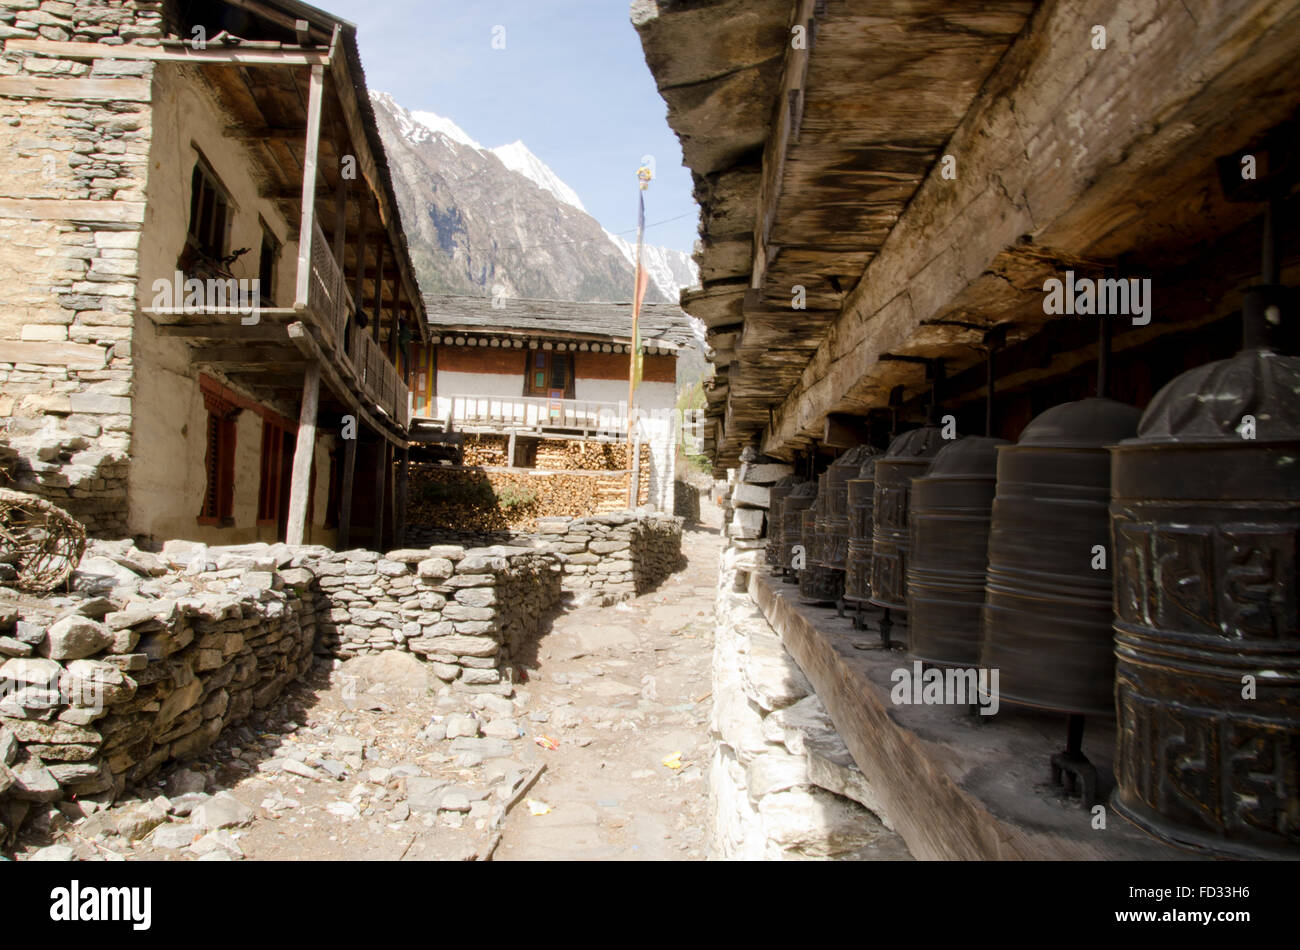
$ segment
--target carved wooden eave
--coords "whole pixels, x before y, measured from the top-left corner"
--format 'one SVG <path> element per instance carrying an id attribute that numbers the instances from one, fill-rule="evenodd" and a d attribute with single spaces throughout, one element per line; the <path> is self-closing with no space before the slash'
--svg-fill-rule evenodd
<path id="1" fill-rule="evenodd" d="M 725 398 L 709 398 L 709 415 L 723 423 L 714 461 L 729 466 L 748 443 L 785 458 L 821 436 L 828 415 L 884 407 L 895 385 L 910 399 L 927 390 L 923 365 L 887 356 L 942 358 L 961 385 L 955 402 L 978 398 L 984 329 L 1003 324 L 1009 330 L 1005 386 L 1026 386 L 1076 369 L 1091 356 L 1087 333 L 1043 313 L 1042 281 L 1071 267 L 1094 275 L 1120 260 L 1127 275 L 1153 278 L 1158 307 L 1151 326 L 1115 325 L 1117 352 L 1233 310 L 1236 289 L 1257 278 L 1257 204 L 1227 204 L 1217 181 L 1215 158 L 1243 149 L 1294 114 L 1300 102 L 1300 63 L 1293 40 L 1300 30 L 1300 0 L 1146 4 L 1123 0 L 1019 2 L 790 2 L 753 5 L 768 21 L 752 31 L 771 51 L 689 35 L 716 12 L 720 34 L 739 7 L 733 3 L 638 3 L 632 15 L 695 181 L 701 208 L 701 291 L 683 296 L 683 308 L 706 322 L 719 367 L 728 366 Z M 766 120 L 729 116 L 682 76 L 724 77 L 763 66 Z M 806 54 L 790 46 L 791 27 L 811 22 Z M 805 287 L 807 311 L 789 309 L 794 285 Z M 1106 50 L 1093 48 L 1096 25 L 1107 27 Z M 756 130 L 764 135 L 760 162 L 752 143 Z M 1284 281 L 1296 270 L 1294 257 L 1283 261 Z M 694 138 L 709 127 L 717 132 L 703 145 Z M 724 148 L 729 133 L 743 149 Z"/>

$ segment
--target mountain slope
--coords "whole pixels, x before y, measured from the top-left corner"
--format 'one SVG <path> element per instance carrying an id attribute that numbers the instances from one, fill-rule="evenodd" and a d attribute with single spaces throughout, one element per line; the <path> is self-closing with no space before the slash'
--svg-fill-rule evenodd
<path id="1" fill-rule="evenodd" d="M 634 246 L 607 232 L 584 210 L 577 194 L 519 141 L 488 151 L 446 117 L 406 110 L 386 93 L 371 93 L 378 123 L 388 157 L 417 275 L 424 292 L 506 296 L 585 301 L 630 299 L 634 281 Z M 646 263 L 653 279 L 646 298 L 650 302 L 676 301 L 680 288 L 697 282 L 690 257 L 676 250 L 647 247 Z"/>

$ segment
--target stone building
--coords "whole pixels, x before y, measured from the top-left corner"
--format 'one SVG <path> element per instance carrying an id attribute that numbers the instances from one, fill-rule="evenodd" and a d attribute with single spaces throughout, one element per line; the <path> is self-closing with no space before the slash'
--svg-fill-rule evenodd
<path id="1" fill-rule="evenodd" d="M 504 458 L 510 467 L 534 467 L 540 445 L 554 450 L 570 442 L 627 443 L 631 333 L 631 304 L 425 296 L 432 339 L 429 345 L 413 347 L 412 416 L 419 439 L 419 421 L 428 419 L 449 431 L 505 437 Z M 678 358 L 684 346 L 695 345 L 686 316 L 673 304 L 645 304 L 640 312 L 639 333 L 643 351 L 642 376 L 634 395 L 636 423 L 632 442 L 649 454 L 649 465 L 631 466 L 648 474 L 648 484 L 639 486 L 640 498 L 662 511 L 672 511 L 680 421 L 674 414 Z"/>
<path id="2" fill-rule="evenodd" d="M 114 0 L 104 3 L 44 1 L 0 5 L 0 150 L 6 155 L 0 205 L 0 437 L 18 452 L 14 486 L 62 504 L 101 537 L 130 536 L 146 543 L 179 536 L 220 543 L 285 540 L 332 544 L 367 538 L 375 547 L 401 532 L 401 477 L 407 418 L 402 339 L 424 340 L 426 323 L 361 67 L 354 26 L 302 3 Z"/>

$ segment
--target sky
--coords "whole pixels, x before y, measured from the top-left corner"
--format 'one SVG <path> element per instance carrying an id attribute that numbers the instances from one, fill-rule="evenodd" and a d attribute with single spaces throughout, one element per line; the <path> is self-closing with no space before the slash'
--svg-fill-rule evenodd
<path id="1" fill-rule="evenodd" d="M 426 110 L 451 119 L 486 148 L 520 140 L 577 192 L 585 207 L 606 229 L 634 241 L 637 213 L 637 170 L 644 155 L 653 156 L 656 177 L 646 195 L 646 242 L 691 252 L 698 220 L 689 171 L 683 167 L 679 143 L 666 122 L 666 105 L 658 93 L 628 14 L 628 0 L 359 0 L 316 0 L 316 5 L 355 23 L 369 89 L 391 93 L 402 106 L 414 111 Z M 494 35 L 504 39 L 504 49 L 493 49 Z"/>

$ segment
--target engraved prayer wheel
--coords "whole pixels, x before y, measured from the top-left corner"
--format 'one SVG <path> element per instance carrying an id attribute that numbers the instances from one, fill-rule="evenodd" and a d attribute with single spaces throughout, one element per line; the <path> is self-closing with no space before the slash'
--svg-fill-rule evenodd
<path id="1" fill-rule="evenodd" d="M 845 572 L 847 565 L 850 524 L 848 498 L 848 482 L 858 474 L 864 461 L 876 452 L 871 447 L 863 445 L 849 449 L 830 466 L 826 473 L 826 487 L 828 497 L 818 528 L 821 535 L 821 564 L 828 569 Z"/>
<path id="2" fill-rule="evenodd" d="M 1031 421 L 1017 444 L 998 447 L 996 492 L 990 527 L 980 666 L 1000 670 L 1000 697 L 1004 701 L 1072 714 L 1114 715 L 1114 653 L 1112 641 L 1112 596 L 1109 545 L 1110 456 L 1107 448 L 1136 434 L 1140 411 L 1109 399 L 1091 398 L 1055 406 Z"/>
<path id="3" fill-rule="evenodd" d="M 1300 625 L 1297 618 L 1297 568 L 1300 534 L 1300 359 L 1249 348 L 1235 357 L 1190 370 L 1159 391 L 1144 415 L 1137 436 L 1112 450 L 1112 523 L 1116 566 L 1114 623 L 1118 728 L 1114 808 L 1149 833 L 1179 845 L 1235 857 L 1300 858 Z M 1247 293 L 1247 313 L 1260 306 L 1262 288 Z"/>
<path id="4" fill-rule="evenodd" d="M 911 480 L 925 473 L 935 456 L 946 444 L 937 425 L 926 425 L 899 435 L 891 443 L 885 455 L 876 461 L 873 510 L 873 539 L 870 572 L 870 602 L 880 607 L 906 611 L 906 567 L 909 554 L 910 532 L 908 523 Z"/>
<path id="5" fill-rule="evenodd" d="M 872 453 L 862 464 L 856 478 L 851 478 L 847 483 L 847 499 L 849 510 L 849 535 L 844 598 L 847 603 L 866 604 L 870 596 L 870 568 L 872 553 L 872 514 L 874 502 L 875 467 L 880 455 Z"/>
<path id="6" fill-rule="evenodd" d="M 914 658 L 935 664 L 974 667 L 979 659 L 991 510 L 996 489 L 997 446 L 1008 444 L 1005 440 L 971 436 L 947 444 L 934 458 L 926 474 L 912 480 L 909 520 L 911 559 L 907 566 L 908 650 Z"/>
<path id="7" fill-rule="evenodd" d="M 803 545 L 802 533 L 803 529 L 803 512 L 811 507 L 815 500 L 817 486 L 815 482 L 810 481 L 796 485 L 785 499 L 782 509 L 782 531 L 781 568 L 786 569 L 793 569 L 795 547 Z"/>
<path id="8" fill-rule="evenodd" d="M 802 512 L 803 526 L 802 536 L 807 556 L 805 568 L 799 573 L 799 599 L 806 603 L 823 603 L 837 601 L 843 594 L 843 572 L 834 570 L 825 566 L 827 534 L 825 530 L 825 524 L 830 504 L 830 477 L 828 472 L 818 477 L 818 492 L 814 505 Z"/>
<path id="9" fill-rule="evenodd" d="M 794 476 L 784 476 L 774 484 L 770 490 L 770 502 L 767 517 L 768 539 L 765 551 L 766 564 L 776 567 L 785 567 L 789 563 L 782 560 L 782 544 L 784 536 L 784 526 L 782 514 L 782 506 L 786 497 L 792 492 L 796 484 Z"/>

